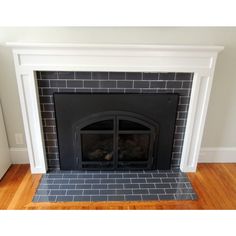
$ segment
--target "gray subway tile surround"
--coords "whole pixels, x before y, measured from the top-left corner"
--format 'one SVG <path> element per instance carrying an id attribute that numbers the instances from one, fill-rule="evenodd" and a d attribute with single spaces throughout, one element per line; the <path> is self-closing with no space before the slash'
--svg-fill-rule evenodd
<path id="1" fill-rule="evenodd" d="M 178 110 L 178 116 L 176 122 L 176 127 L 174 144 L 172 152 L 172 167 L 178 167 L 180 163 L 183 141 L 190 97 L 192 84 L 193 74 L 191 73 L 152 73 L 130 72 L 45 72 L 37 72 L 37 77 L 41 110 L 43 128 L 45 141 L 45 145 L 48 164 L 49 169 L 59 169 L 59 156 L 57 142 L 56 128 L 53 96 L 53 92 L 91 93 L 167 93 L 179 93 L 180 95 Z"/>

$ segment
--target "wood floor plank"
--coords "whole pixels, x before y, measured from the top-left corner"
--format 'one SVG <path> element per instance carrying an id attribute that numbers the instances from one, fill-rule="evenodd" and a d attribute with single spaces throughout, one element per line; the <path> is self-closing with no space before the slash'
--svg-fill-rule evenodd
<path id="1" fill-rule="evenodd" d="M 109 210 L 133 210 L 137 209 L 142 210 L 154 210 L 177 209 L 236 209 L 236 164 L 199 164 L 198 169 L 196 173 L 189 173 L 188 175 L 193 186 L 198 195 L 198 199 L 194 201 L 141 201 L 133 202 L 135 201 L 127 202 L 68 202 L 46 203 L 35 203 L 31 202 L 42 175 L 32 175 L 30 171 L 29 165 L 13 165 L 4 177 L 0 182 L 0 209 L 39 209 L 37 210 L 49 209 L 54 210 L 73 209 L 88 210 L 86 209 Z"/>
<path id="2" fill-rule="evenodd" d="M 7 172 L 0 182 L 0 209 L 7 209 L 8 206 L 11 202 L 20 184 L 24 178 L 26 173 L 29 169 L 29 165 L 12 165 Z"/>
<path id="3" fill-rule="evenodd" d="M 7 208 L 8 209 L 21 209 L 25 208 L 25 203 L 27 202 L 31 202 L 32 198 L 32 196 L 34 196 L 36 188 L 37 188 L 41 175 L 31 175 L 31 173 L 29 169 L 28 170 L 19 186 L 14 195 L 14 196 L 11 201 Z M 20 201 L 18 200 L 21 199 Z"/>

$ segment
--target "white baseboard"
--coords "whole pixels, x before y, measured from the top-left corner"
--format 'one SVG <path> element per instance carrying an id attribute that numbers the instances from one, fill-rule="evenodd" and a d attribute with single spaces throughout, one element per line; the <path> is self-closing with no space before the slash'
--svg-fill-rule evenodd
<path id="1" fill-rule="evenodd" d="M 201 148 L 200 154 L 198 162 L 201 163 L 236 163 L 236 147 L 224 148 L 226 147 L 220 147 L 218 148 Z M 12 161 L 13 164 L 28 164 L 29 162 L 28 154 L 27 152 L 27 148 L 10 148 L 10 154 Z"/>
<path id="2" fill-rule="evenodd" d="M 28 148 L 10 148 L 10 154 L 12 161 L 13 164 L 28 164 L 29 162 L 28 154 L 27 149 Z"/>
<path id="3" fill-rule="evenodd" d="M 201 148 L 200 154 L 198 162 L 201 163 L 236 163 L 236 147 L 231 147 L 227 148 L 223 147 L 218 147 L 220 148 Z"/>

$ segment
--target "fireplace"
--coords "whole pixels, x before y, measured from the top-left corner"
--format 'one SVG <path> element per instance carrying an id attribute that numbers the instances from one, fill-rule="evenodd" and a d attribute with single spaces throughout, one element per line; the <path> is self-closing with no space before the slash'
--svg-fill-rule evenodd
<path id="1" fill-rule="evenodd" d="M 43 128 L 44 124 L 41 119 L 42 115 L 40 112 L 39 94 L 36 80 L 36 71 L 75 71 L 79 72 L 84 71 L 110 72 L 114 71 L 119 72 L 125 71 L 130 73 L 137 72 L 158 72 L 193 73 L 193 81 L 190 100 L 189 103 L 188 116 L 184 117 L 186 129 L 182 141 L 182 150 L 180 155 L 176 160 L 182 171 L 187 172 L 192 172 L 196 171 L 207 110 L 210 93 L 212 85 L 217 57 L 219 52 L 223 50 L 222 46 L 157 45 L 117 44 L 41 44 L 7 43 L 7 45 L 13 48 L 16 75 L 26 138 L 27 149 L 32 173 L 46 173 L 48 166 L 47 147 L 44 142 L 44 135 Z M 53 140 L 45 140 L 48 142 L 55 144 L 55 131 L 54 127 L 48 127 L 54 133 L 47 136 Z M 98 85 L 98 82 L 87 82 L 82 89 L 85 90 L 87 85 Z M 48 119 L 48 124 L 53 124 L 53 112 Z M 97 92 L 101 89 L 91 88 L 88 92 Z M 118 90 L 125 82 L 117 83 Z M 50 151 L 56 151 L 57 147 L 50 147 Z M 184 132 L 181 126 L 177 131 Z M 125 93 L 129 93 L 129 89 L 125 89 Z M 146 87 L 142 91 L 151 89 Z M 115 84 L 109 81 L 110 86 Z M 73 92 L 78 92 L 76 87 Z M 56 92 L 60 91 L 57 87 Z M 175 144 L 179 144 L 178 140 Z M 54 156 L 58 155 L 53 153 Z"/>
<path id="2" fill-rule="evenodd" d="M 88 170 L 119 170 L 168 169 L 171 167 L 171 163 L 172 149 L 174 137 L 178 102 L 178 94 L 98 94 L 54 93 L 54 99 L 59 147 L 60 169 L 65 170 L 87 169 Z"/>

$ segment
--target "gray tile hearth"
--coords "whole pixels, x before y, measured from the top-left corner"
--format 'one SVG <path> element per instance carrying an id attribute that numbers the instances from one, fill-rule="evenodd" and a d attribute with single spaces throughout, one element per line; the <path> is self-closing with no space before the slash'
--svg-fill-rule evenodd
<path id="1" fill-rule="evenodd" d="M 193 200 L 197 199 L 197 196 L 193 189 L 189 180 L 186 175 L 176 168 L 168 171 L 160 171 L 156 170 L 150 171 L 123 172 L 115 171 L 114 172 L 108 171 L 98 171 L 94 172 L 88 171 L 59 171 L 55 170 L 43 175 L 33 200 L 33 202 L 59 202 L 82 201 L 134 201 L 167 200 Z"/>

